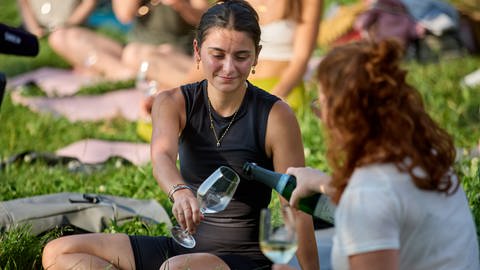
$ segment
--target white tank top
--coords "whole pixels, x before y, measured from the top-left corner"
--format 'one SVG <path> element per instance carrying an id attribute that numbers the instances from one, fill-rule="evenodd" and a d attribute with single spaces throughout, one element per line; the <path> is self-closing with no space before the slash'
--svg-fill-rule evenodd
<path id="1" fill-rule="evenodd" d="M 294 33 L 296 25 L 296 22 L 291 20 L 280 20 L 261 26 L 261 39 L 260 43 L 262 46 L 259 57 L 260 59 L 273 60 L 290 60 L 293 55 L 293 45 Z"/>

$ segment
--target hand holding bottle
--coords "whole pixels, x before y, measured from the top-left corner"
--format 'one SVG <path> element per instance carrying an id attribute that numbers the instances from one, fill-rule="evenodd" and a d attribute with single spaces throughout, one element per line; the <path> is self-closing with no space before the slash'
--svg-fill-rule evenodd
<path id="1" fill-rule="evenodd" d="M 297 180 L 294 174 L 284 174 L 263 168 L 251 162 L 246 162 L 243 167 L 243 172 L 249 179 L 258 181 L 277 191 L 281 196 L 290 201 L 291 196 L 297 185 Z M 297 209 L 321 219 L 331 224 L 334 224 L 334 216 L 335 208 L 328 195 L 320 193 L 321 189 L 307 188 L 306 191 L 310 196 L 303 196 L 300 192 L 297 196 Z M 312 181 L 316 181 L 318 174 L 322 175 L 318 170 L 312 178 Z M 330 181 L 328 176 L 324 175 L 323 179 L 328 182 Z M 306 169 L 313 170 L 308 168 L 296 168 L 302 170 Z M 309 190 L 313 191 L 309 193 Z"/>
<path id="2" fill-rule="evenodd" d="M 329 185 L 331 178 L 330 176 L 318 170 L 308 167 L 289 167 L 286 173 L 292 175 L 297 179 L 297 183 L 296 187 L 293 191 L 289 202 L 293 207 L 298 208 L 299 199 L 304 198 L 317 193 L 321 193 L 331 197 L 333 192 L 333 190 Z"/>

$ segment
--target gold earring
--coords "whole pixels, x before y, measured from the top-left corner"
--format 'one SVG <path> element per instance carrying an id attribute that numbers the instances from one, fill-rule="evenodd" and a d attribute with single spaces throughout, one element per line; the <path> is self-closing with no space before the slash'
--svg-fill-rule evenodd
<path id="1" fill-rule="evenodd" d="M 197 60 L 196 66 L 197 70 L 199 70 L 199 66 L 200 60 Z"/>
<path id="2" fill-rule="evenodd" d="M 251 73 L 254 74 L 255 74 L 255 66 L 252 66 L 252 68 Z"/>

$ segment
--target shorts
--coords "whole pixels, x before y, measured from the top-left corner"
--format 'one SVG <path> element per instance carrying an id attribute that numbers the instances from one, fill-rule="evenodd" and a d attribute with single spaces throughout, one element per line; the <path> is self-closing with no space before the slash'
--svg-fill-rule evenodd
<path id="1" fill-rule="evenodd" d="M 195 252 L 195 249 L 187 249 L 177 244 L 172 238 L 161 236 L 157 237 L 143 236 L 133 236 L 129 236 L 135 260 L 135 265 L 137 270 L 158 270 L 165 260 L 174 256 Z M 267 270 L 271 269 L 271 264 L 268 264 L 263 267 L 248 256 L 241 255 L 231 253 L 233 254 L 228 254 L 216 255 L 220 258 L 233 270 L 249 270 L 256 269 Z"/>
<path id="2" fill-rule="evenodd" d="M 288 96 L 287 95 L 286 101 L 292 108 L 297 113 L 303 109 L 306 104 L 305 89 L 303 82 L 294 87 Z M 280 78 L 259 78 L 257 79 L 249 80 L 252 84 L 270 93 L 274 87 L 280 80 Z"/>

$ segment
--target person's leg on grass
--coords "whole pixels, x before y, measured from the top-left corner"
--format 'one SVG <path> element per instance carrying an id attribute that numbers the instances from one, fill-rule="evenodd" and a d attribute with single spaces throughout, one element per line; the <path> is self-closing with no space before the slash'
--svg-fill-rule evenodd
<path id="1" fill-rule="evenodd" d="M 61 237 L 51 241 L 45 247 L 43 252 L 42 261 L 43 267 L 48 270 L 67 269 L 135 269 L 135 261 L 129 238 L 126 234 L 109 234 L 93 233 L 91 234 L 84 234 Z"/>

